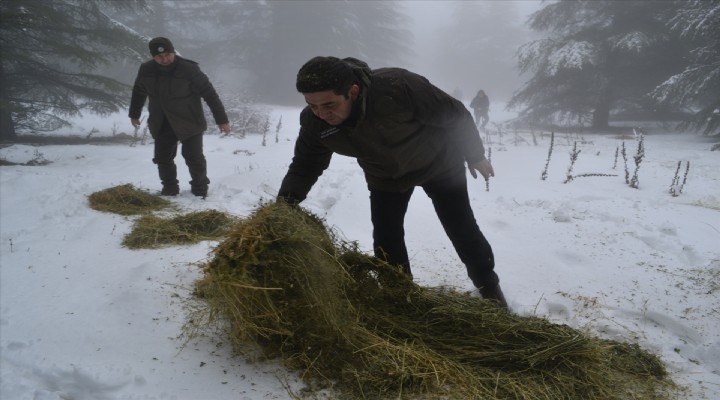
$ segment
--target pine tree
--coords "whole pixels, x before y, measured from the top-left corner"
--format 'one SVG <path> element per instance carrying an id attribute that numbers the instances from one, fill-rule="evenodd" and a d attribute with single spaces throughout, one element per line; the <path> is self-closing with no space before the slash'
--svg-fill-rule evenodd
<path id="1" fill-rule="evenodd" d="M 85 110 L 101 114 L 118 111 L 126 102 L 128 97 L 127 86 L 117 80 L 95 73 L 98 68 L 120 55 L 140 57 L 138 51 L 145 48 L 144 43 L 139 36 L 109 18 L 103 11 L 103 7 L 131 7 L 139 10 L 145 5 L 143 0 L 118 2 L 93 0 L 47 0 L 41 1 L 1 0 L 0 5 L 0 88 L 0 140 L 16 140 L 18 132 L 51 131 L 69 125 L 66 117 L 78 115 Z"/>
<path id="2" fill-rule="evenodd" d="M 680 128 L 699 131 L 708 135 L 720 133 L 720 39 L 720 1 L 716 0 L 677 1 L 679 9 L 677 13 L 667 15 L 667 26 L 682 39 L 691 43 L 693 49 L 690 53 L 690 64 L 681 72 L 672 76 L 660 85 L 652 92 L 652 96 L 661 103 L 694 110 L 694 113 L 680 124 Z"/>
<path id="3" fill-rule="evenodd" d="M 563 0 L 546 6 L 532 15 L 529 21 L 532 29 L 541 32 L 548 32 L 548 37 L 524 44 L 519 51 L 519 66 L 522 72 L 530 72 L 534 75 L 513 97 L 507 106 L 521 108 L 520 118 L 527 122 L 588 124 L 595 128 L 607 128 L 611 112 L 646 111 L 652 108 L 647 94 L 668 76 L 684 67 L 682 44 L 669 38 L 668 31 L 661 17 L 672 13 L 676 6 L 673 2 L 576 0 Z"/>

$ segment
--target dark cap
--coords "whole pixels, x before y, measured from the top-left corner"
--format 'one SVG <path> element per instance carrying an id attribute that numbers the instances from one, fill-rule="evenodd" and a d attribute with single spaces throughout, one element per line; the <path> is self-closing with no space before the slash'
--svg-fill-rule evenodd
<path id="1" fill-rule="evenodd" d="M 167 52 L 175 52 L 174 46 L 170 40 L 166 38 L 162 37 L 157 37 L 152 39 L 149 43 L 149 48 L 150 52 L 153 57 L 159 54 Z"/>

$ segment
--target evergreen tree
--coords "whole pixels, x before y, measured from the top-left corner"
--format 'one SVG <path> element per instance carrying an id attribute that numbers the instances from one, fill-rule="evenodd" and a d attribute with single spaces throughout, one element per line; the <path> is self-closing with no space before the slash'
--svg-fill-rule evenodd
<path id="1" fill-rule="evenodd" d="M 50 131 L 69 125 L 65 117 L 77 115 L 86 110 L 97 113 L 109 113 L 117 111 L 126 104 L 128 97 L 127 86 L 116 80 L 96 73 L 97 68 L 121 55 L 131 55 L 139 59 L 139 50 L 146 48 L 139 36 L 111 19 L 103 11 L 103 7 L 130 7 L 141 10 L 144 5 L 142 0 L 121 2 L 92 0 L 47 0 L 41 1 L 1 0 L 0 5 L 0 88 L 0 140 L 15 140 L 18 132 L 31 131 Z"/>
<path id="2" fill-rule="evenodd" d="M 672 76 L 656 88 L 652 93 L 653 97 L 661 103 L 693 110 L 692 115 L 680 124 L 680 128 L 701 131 L 705 134 L 720 134 L 720 0 L 698 0 L 686 1 L 677 1 L 679 12 L 667 15 L 667 24 L 680 38 L 689 42 L 693 49 L 690 54 L 690 64 L 681 72 Z"/>
<path id="3" fill-rule="evenodd" d="M 684 51 L 681 43 L 672 40 L 663 21 L 664 16 L 672 13 L 676 6 L 670 1 L 612 1 L 564 0 L 546 6 L 529 17 L 532 30 L 549 33 L 548 37 L 523 45 L 519 52 L 519 66 L 523 72 L 531 72 L 533 77 L 510 99 L 509 108 L 524 106 L 519 115 L 521 121 L 540 123 L 570 123 L 589 124 L 595 128 L 607 128 L 611 112 L 634 112 L 651 110 L 652 102 L 647 94 L 668 76 L 682 69 Z"/>

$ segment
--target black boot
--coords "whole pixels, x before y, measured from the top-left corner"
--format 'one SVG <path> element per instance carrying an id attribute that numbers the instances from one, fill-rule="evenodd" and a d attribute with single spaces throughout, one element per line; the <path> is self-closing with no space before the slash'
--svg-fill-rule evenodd
<path id="1" fill-rule="evenodd" d="M 509 309 L 507 302 L 501 289 L 499 285 L 493 286 L 486 286 L 478 288 L 481 296 L 483 299 L 490 300 L 497 304 L 501 308 L 507 310 Z"/>
<path id="2" fill-rule="evenodd" d="M 163 185 L 163 187 L 160 194 L 163 196 L 177 196 L 179 193 L 179 186 L 177 185 Z"/>
<path id="3" fill-rule="evenodd" d="M 192 184 L 191 189 L 192 194 L 199 197 L 206 198 L 208 191 L 208 185 L 193 185 Z"/>
<path id="4" fill-rule="evenodd" d="M 207 196 L 208 190 L 208 186 L 210 182 L 207 176 L 206 167 L 203 159 L 202 163 L 193 164 L 189 164 L 189 170 L 192 180 L 189 182 L 191 186 L 191 192 L 196 196 L 204 198 Z"/>
<path id="5" fill-rule="evenodd" d="M 158 164 L 158 170 L 160 179 L 162 183 L 163 187 L 161 191 L 161 195 L 166 196 L 175 196 L 179 194 L 179 187 L 177 177 L 176 165 L 173 163 L 164 163 L 162 164 Z"/>

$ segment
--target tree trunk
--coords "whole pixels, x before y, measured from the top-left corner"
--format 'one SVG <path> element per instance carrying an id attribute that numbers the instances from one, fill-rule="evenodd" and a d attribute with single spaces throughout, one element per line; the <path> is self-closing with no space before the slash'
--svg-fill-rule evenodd
<path id="1" fill-rule="evenodd" d="M 4 142 L 7 141 L 15 141 L 17 137 L 11 111 L 13 105 L 9 100 L 7 80 L 5 72 L 4 60 L 0 60 L 0 141 Z M 2 53 L 7 53 L 2 48 Z"/>
<path id="2" fill-rule="evenodd" d="M 593 112 L 592 125 L 592 129 L 605 129 L 609 127 L 609 123 L 610 101 L 604 100 L 599 104 L 598 104 Z"/>
<path id="3" fill-rule="evenodd" d="M 11 114 L 8 109 L 0 107 L 0 141 L 17 141 L 17 136 L 12 119 Z"/>

